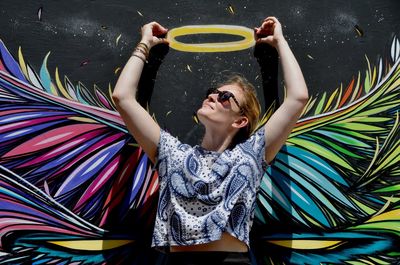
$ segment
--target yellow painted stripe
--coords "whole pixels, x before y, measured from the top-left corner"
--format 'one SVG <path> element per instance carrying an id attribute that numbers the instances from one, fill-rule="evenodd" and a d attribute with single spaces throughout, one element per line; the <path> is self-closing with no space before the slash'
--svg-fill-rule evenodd
<path id="1" fill-rule="evenodd" d="M 73 100 L 73 99 L 66 90 L 63 85 L 61 81 L 59 76 L 58 67 L 56 67 L 55 74 L 56 83 L 59 90 L 65 98 L 72 100 Z"/>
<path id="2" fill-rule="evenodd" d="M 224 25 L 197 25 L 193 26 L 186 26 L 173 29 L 168 32 L 167 40 L 168 39 L 171 48 L 181 51 L 190 52 L 226 52 L 242 50 L 252 47 L 255 43 L 254 38 L 254 33 L 252 29 L 240 26 Z M 198 34 L 214 34 L 212 33 L 234 35 L 240 36 L 245 38 L 239 41 L 225 42 L 206 43 L 194 44 L 190 44 L 177 41 L 175 38 L 179 36 Z"/>
<path id="3" fill-rule="evenodd" d="M 18 52 L 19 63 L 22 71 L 23 71 L 24 74 L 26 78 L 28 78 L 30 81 L 29 76 L 27 70 L 26 64 L 24 60 L 21 47 L 19 47 Z"/>
<path id="4" fill-rule="evenodd" d="M 88 123 L 98 123 L 98 122 L 92 119 L 83 117 L 69 117 L 70 120 L 72 120 Z"/>
<path id="5" fill-rule="evenodd" d="M 78 250 L 97 251 L 113 249 L 130 243 L 135 242 L 132 240 L 71 240 L 67 241 L 48 241 L 48 243 L 54 244 L 60 246 L 71 249 Z"/>
<path id="6" fill-rule="evenodd" d="M 320 249 L 331 248 L 341 243 L 343 243 L 342 241 L 332 240 L 269 240 L 270 243 L 288 248 L 295 249 Z"/>
<path id="7" fill-rule="evenodd" d="M 400 214 L 400 209 L 395 209 L 397 210 L 394 210 L 377 215 L 373 217 L 367 221 L 365 222 L 367 223 L 371 222 L 384 221 L 394 220 L 395 221 L 399 220 Z"/>

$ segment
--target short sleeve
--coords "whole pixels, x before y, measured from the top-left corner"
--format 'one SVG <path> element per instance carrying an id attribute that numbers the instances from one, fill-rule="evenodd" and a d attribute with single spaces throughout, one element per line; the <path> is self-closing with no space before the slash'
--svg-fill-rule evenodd
<path id="1" fill-rule="evenodd" d="M 169 168 L 173 165 L 176 164 L 183 155 L 183 153 L 187 150 L 189 146 L 180 142 L 177 138 L 173 136 L 169 133 L 162 129 L 160 131 L 160 137 L 159 142 L 157 148 L 157 152 L 156 157 L 155 166 L 158 170 L 159 178 L 161 179 L 168 175 Z"/>
<path id="2" fill-rule="evenodd" d="M 177 149 L 182 143 L 176 138 L 174 137 L 169 133 L 162 129 L 160 131 L 160 137 L 159 142 L 157 147 L 156 164 L 157 165 L 161 160 L 165 159 L 170 155 L 172 151 Z"/>
<path id="3" fill-rule="evenodd" d="M 256 159 L 257 163 L 258 163 L 262 166 L 263 170 L 266 170 L 269 166 L 265 159 L 265 150 L 266 146 L 265 137 L 265 128 L 263 125 L 262 127 L 253 133 L 245 142 L 240 144 L 244 148 L 251 151 Z"/>

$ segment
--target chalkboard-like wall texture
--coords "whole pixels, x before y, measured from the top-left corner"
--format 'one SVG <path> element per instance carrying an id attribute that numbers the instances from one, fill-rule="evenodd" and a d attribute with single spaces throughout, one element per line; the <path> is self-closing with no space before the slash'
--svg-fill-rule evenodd
<path id="1" fill-rule="evenodd" d="M 205 91 L 231 72 L 243 73 L 255 86 L 262 102 L 265 122 L 285 95 L 276 52 L 267 46 L 255 46 L 251 31 L 268 15 L 278 16 L 283 25 L 284 33 L 302 68 L 311 96 L 302 116 L 286 143 L 264 175 L 257 203 L 251 243 L 254 264 L 399 264 L 400 191 L 400 116 L 400 30 L 400 1 L 152 1 L 17 1 L 3 0 L 0 4 L 0 179 L 0 264 L 164 264 L 167 253 L 149 248 L 158 196 L 158 176 L 147 157 L 128 133 L 110 96 L 119 74 L 140 37 L 140 26 L 154 20 L 169 28 L 170 47 L 160 46 L 153 49 L 140 83 L 139 98 L 160 125 L 185 142 L 198 144 L 203 131 L 194 114 L 204 97 Z"/>

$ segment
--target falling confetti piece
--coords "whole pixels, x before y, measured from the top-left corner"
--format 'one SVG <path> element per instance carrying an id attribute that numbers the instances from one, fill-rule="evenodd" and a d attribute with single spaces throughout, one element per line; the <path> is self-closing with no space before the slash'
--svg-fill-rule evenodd
<path id="1" fill-rule="evenodd" d="M 198 124 L 199 123 L 198 118 L 196 113 L 194 113 L 192 117 L 195 123 Z"/>
<path id="2" fill-rule="evenodd" d="M 38 9 L 37 14 L 39 21 L 42 21 L 42 14 L 43 8 L 41 5 Z"/>
<path id="3" fill-rule="evenodd" d="M 171 115 L 172 111 L 168 111 L 166 114 L 166 118 L 170 113 Z"/>
<path id="4" fill-rule="evenodd" d="M 259 76 L 258 74 L 255 78 L 256 81 L 259 77 Z"/>
<path id="5" fill-rule="evenodd" d="M 104 30 L 108 29 L 106 28 L 108 27 L 103 25 L 100 27 Z"/>
<path id="6" fill-rule="evenodd" d="M 116 39 L 116 46 L 117 46 L 120 39 L 122 35 L 121 33 Z"/>
<path id="7" fill-rule="evenodd" d="M 355 25 L 354 28 L 357 33 L 359 37 L 362 37 L 364 34 L 363 30 L 357 25 Z"/>
<path id="8" fill-rule="evenodd" d="M 117 67 L 114 72 L 115 75 L 117 75 L 121 69 L 121 67 Z"/>
<path id="9" fill-rule="evenodd" d="M 143 17 L 143 14 L 139 11 L 137 9 L 137 13 L 141 16 Z"/>
<path id="10" fill-rule="evenodd" d="M 233 6 L 230 4 L 229 4 L 228 8 L 227 8 L 230 14 L 231 13 L 233 16 L 235 14 L 235 10 Z"/>
<path id="11" fill-rule="evenodd" d="M 85 60 L 81 62 L 80 65 L 81 67 L 87 65 L 89 62 L 89 60 Z"/>
<path id="12" fill-rule="evenodd" d="M 306 56 L 312 60 L 314 60 L 314 59 L 310 54 L 306 54 L 308 55 Z"/>
<path id="13" fill-rule="evenodd" d="M 187 65 L 187 67 L 188 71 L 192 72 L 190 65 Z"/>

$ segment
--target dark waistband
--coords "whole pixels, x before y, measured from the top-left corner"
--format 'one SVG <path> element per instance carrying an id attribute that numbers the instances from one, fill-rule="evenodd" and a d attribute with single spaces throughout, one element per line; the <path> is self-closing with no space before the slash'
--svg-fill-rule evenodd
<path id="1" fill-rule="evenodd" d="M 223 265 L 226 264 L 249 265 L 251 264 L 250 260 L 250 256 L 249 252 L 238 252 L 216 251 L 180 251 L 178 252 L 170 252 L 168 256 L 168 265 L 190 265 L 219 264 Z"/>

